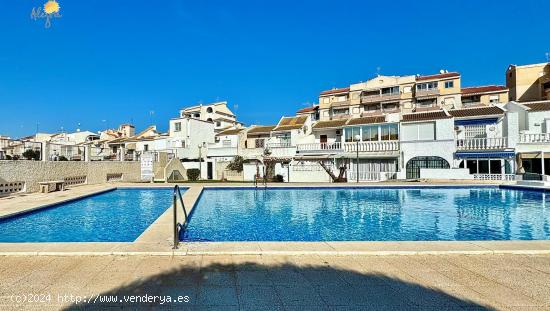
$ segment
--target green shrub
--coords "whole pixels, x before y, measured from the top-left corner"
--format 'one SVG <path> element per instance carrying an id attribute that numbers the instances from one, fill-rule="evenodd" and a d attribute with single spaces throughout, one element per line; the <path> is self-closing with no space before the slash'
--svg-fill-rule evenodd
<path id="1" fill-rule="evenodd" d="M 273 181 L 276 182 L 284 182 L 284 177 L 282 175 L 278 174 L 276 176 L 275 174 Z"/>
<path id="2" fill-rule="evenodd" d="M 12 156 L 10 155 L 6 155 L 6 160 L 12 160 Z"/>
<path id="3" fill-rule="evenodd" d="M 227 169 L 239 172 L 241 172 L 243 171 L 243 167 L 244 159 L 242 156 L 235 156 L 235 158 L 228 164 Z"/>
<path id="4" fill-rule="evenodd" d="M 40 160 L 40 151 L 35 150 L 31 149 L 27 149 L 22 155 L 25 159 L 30 160 Z"/>
<path id="5" fill-rule="evenodd" d="M 57 160 L 60 161 L 68 161 L 68 160 L 65 156 L 61 155 L 62 156 L 59 156 Z"/>
<path id="6" fill-rule="evenodd" d="M 194 168 L 192 169 L 188 169 L 186 173 L 187 175 L 188 180 L 193 181 L 195 181 L 199 179 L 200 171 L 199 169 Z"/>

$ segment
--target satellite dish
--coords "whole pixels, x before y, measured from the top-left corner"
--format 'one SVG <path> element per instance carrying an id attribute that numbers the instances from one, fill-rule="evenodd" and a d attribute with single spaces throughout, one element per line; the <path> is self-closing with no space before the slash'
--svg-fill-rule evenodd
<path id="1" fill-rule="evenodd" d="M 440 74 L 444 74 L 445 72 L 446 71 L 442 69 L 438 72 L 440 72 Z"/>

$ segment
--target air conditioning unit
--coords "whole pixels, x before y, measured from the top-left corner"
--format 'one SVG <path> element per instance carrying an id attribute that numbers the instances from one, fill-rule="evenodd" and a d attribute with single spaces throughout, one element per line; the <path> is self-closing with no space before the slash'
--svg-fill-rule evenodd
<path id="1" fill-rule="evenodd" d="M 336 135 L 340 136 L 341 134 L 341 130 L 336 130 Z"/>
<path id="2" fill-rule="evenodd" d="M 457 125 L 459 126 L 455 126 L 455 131 L 460 132 L 464 131 L 465 129 L 466 128 L 462 125 Z"/>

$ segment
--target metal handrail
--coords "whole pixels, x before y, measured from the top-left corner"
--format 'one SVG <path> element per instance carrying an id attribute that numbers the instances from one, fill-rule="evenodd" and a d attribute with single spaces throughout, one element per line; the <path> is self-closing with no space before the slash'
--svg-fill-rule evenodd
<path id="1" fill-rule="evenodd" d="M 173 218 L 174 242 L 173 249 L 177 249 L 179 242 L 179 236 L 180 230 L 185 230 L 187 226 L 188 222 L 188 214 L 185 207 L 182 197 L 179 185 L 175 185 L 173 192 Z M 184 213 L 185 219 L 183 223 L 181 224 L 177 222 L 177 203 L 178 197 Z"/>

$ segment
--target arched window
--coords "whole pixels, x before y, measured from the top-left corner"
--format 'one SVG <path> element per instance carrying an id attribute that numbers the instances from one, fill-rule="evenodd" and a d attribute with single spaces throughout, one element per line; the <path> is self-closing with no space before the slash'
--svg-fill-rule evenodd
<path id="1" fill-rule="evenodd" d="M 208 113 L 212 113 L 213 111 L 212 107 L 208 107 L 206 111 Z"/>
<path id="2" fill-rule="evenodd" d="M 213 122 L 212 118 L 208 118 L 207 121 L 209 122 Z"/>
<path id="3" fill-rule="evenodd" d="M 420 169 L 423 168 L 446 169 L 449 169 L 450 167 L 449 163 L 444 159 L 440 157 L 430 156 L 422 156 L 420 157 L 415 157 L 411 159 L 407 162 L 406 169 L 406 178 L 411 179 L 420 178 Z"/>

